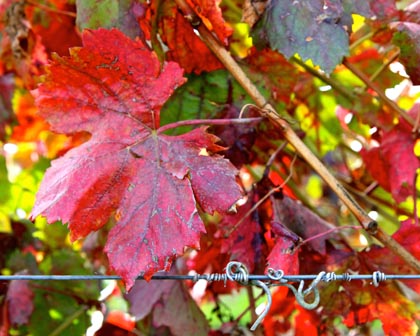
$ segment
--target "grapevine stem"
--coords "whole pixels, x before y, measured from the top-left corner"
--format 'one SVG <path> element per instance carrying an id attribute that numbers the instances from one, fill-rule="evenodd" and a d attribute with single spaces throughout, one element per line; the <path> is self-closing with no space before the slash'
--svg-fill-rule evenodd
<path id="1" fill-rule="evenodd" d="M 399 256 L 416 271 L 420 273 L 420 262 L 401 245 L 388 235 L 383 232 L 361 207 L 315 155 L 308 148 L 293 130 L 285 119 L 283 119 L 267 101 L 229 53 L 210 31 L 206 27 L 195 14 L 185 0 L 175 0 L 175 1 L 187 20 L 194 24 L 204 42 L 251 97 L 260 109 L 261 116 L 266 117 L 276 126 L 281 130 L 285 138 L 314 170 L 318 173 L 354 215 L 366 231 L 375 237 L 397 255 Z M 395 105 L 402 114 L 411 119 L 409 115 L 386 97 L 379 89 L 378 91 L 384 96 L 384 101 L 391 105 Z M 369 85 L 372 83 L 368 81 Z"/>

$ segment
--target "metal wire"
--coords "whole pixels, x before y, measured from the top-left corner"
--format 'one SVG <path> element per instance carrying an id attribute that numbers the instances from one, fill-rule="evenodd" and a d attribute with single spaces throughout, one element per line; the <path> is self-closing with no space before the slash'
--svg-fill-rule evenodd
<path id="1" fill-rule="evenodd" d="M 85 280 L 85 281 L 94 280 L 122 280 L 121 276 L 109 275 L 0 275 L 0 281 L 24 280 L 43 281 L 49 280 L 60 281 Z M 158 274 L 154 275 L 149 279 L 154 280 L 192 280 L 190 281 L 206 280 L 211 282 L 216 281 L 238 281 L 235 279 L 226 279 L 226 274 L 214 273 L 210 274 L 182 275 L 164 274 Z M 375 280 L 377 276 L 372 274 L 346 274 L 325 273 L 327 274 L 320 280 L 324 282 L 337 281 L 364 280 L 376 281 Z M 315 280 L 318 276 L 318 274 L 314 275 L 283 275 L 282 280 L 289 282 L 297 282 L 309 280 Z M 405 275 L 395 275 L 385 274 L 386 279 L 378 281 L 391 280 L 420 280 L 420 275 L 409 274 Z M 276 280 L 268 275 L 258 275 L 248 274 L 248 280 L 269 281 Z M 135 280 L 145 280 L 145 276 L 138 276 Z M 335 275 L 332 280 L 331 274 Z M 378 274 L 384 275 L 380 271 Z"/>
<path id="2" fill-rule="evenodd" d="M 381 281 L 392 280 L 420 280 L 420 275 L 414 275 L 410 274 L 402 275 L 386 275 L 380 271 L 376 271 L 371 274 L 354 274 L 346 273 L 338 275 L 333 272 L 328 273 L 323 271 L 315 275 L 285 275 L 283 270 L 276 270 L 269 268 L 266 275 L 251 275 L 244 264 L 236 261 L 232 261 L 227 264 L 225 273 L 196 274 L 192 275 L 156 274 L 149 279 L 154 280 L 190 280 L 194 282 L 201 280 L 205 280 L 209 282 L 218 281 L 222 281 L 226 284 L 227 281 L 239 282 L 239 284 L 256 286 L 262 289 L 266 295 L 267 299 L 266 307 L 251 327 L 251 331 L 256 329 L 270 310 L 272 299 L 269 287 L 274 286 L 286 286 L 291 290 L 299 304 L 306 309 L 310 310 L 316 308 L 320 301 L 320 294 L 318 288 L 319 283 L 323 282 L 327 283 L 333 281 L 371 280 L 370 284 L 378 288 Z M 28 280 L 37 281 L 68 281 L 81 280 L 85 281 L 92 280 L 121 280 L 121 276 L 109 275 L 36 275 L 18 274 L 16 275 L 0 275 L 0 281 Z M 312 293 L 313 297 L 312 302 L 307 302 L 305 297 Z M 306 280 L 313 280 L 305 290 L 304 288 Z M 300 282 L 297 290 L 290 282 Z M 145 280 L 145 276 L 138 276 L 135 280 Z"/>

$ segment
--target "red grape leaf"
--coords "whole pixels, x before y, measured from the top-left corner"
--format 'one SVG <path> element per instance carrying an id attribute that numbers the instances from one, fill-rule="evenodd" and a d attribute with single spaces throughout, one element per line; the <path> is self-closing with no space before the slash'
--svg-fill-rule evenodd
<path id="1" fill-rule="evenodd" d="M 276 243 L 274 246 L 267 259 L 267 266 L 276 270 L 283 270 L 285 274 L 292 275 L 299 273 L 299 254 L 295 247 L 297 242 L 301 239 L 295 234 L 282 225 L 273 221 L 272 228 L 273 233 L 277 236 Z"/>
<path id="2" fill-rule="evenodd" d="M 399 123 L 391 130 L 383 133 L 380 146 L 367 150 L 362 150 L 361 155 L 365 163 L 368 170 L 372 176 L 385 190 L 390 191 L 394 199 L 398 202 L 402 202 L 409 196 L 413 194 L 414 182 L 416 171 L 420 166 L 420 162 L 414 152 L 415 139 L 412 138 L 411 128 L 402 118 Z M 408 114 L 415 116 L 420 106 L 420 104 L 415 104 Z"/>
<path id="3" fill-rule="evenodd" d="M 14 325 L 20 325 L 27 324 L 34 308 L 33 299 L 34 295 L 32 291 L 29 287 L 29 281 L 25 280 L 14 280 L 10 282 L 10 283 L 6 298 L 8 305 L 9 321 Z"/>
<path id="4" fill-rule="evenodd" d="M 279 53 L 270 49 L 265 49 L 259 52 L 254 51 L 247 59 L 250 65 L 251 74 L 255 77 L 262 77 L 262 80 L 269 89 L 274 100 L 285 102 L 287 105 L 290 101 L 291 93 L 295 87 L 298 79 L 298 72 L 295 66 L 294 66 L 289 62 Z M 260 75 L 264 73 L 264 77 Z"/>
<path id="5" fill-rule="evenodd" d="M 167 326 L 171 331 L 171 335 L 207 335 L 209 329 L 207 321 L 205 317 L 187 291 L 182 282 L 169 280 L 157 281 L 152 280 L 148 283 L 142 282 L 138 282 L 127 295 L 127 298 L 130 303 L 130 313 L 134 316 L 136 320 L 141 320 L 151 313 L 153 316 L 153 327 Z"/>
<path id="6" fill-rule="evenodd" d="M 411 301 L 401 293 L 396 284 L 390 281 L 381 283 L 380 287 L 370 290 L 367 288 L 368 284 L 362 285 L 362 283 L 354 281 L 350 283 L 342 283 L 345 289 L 342 293 L 351 300 L 351 309 L 345 313 L 341 310 L 338 312 L 344 316 L 344 323 L 349 327 L 359 326 L 379 318 L 385 335 L 415 335 L 418 329 L 416 322 L 416 308 L 415 303 Z"/>
<path id="7" fill-rule="evenodd" d="M 211 30 L 215 32 L 219 39 L 222 43 L 227 44 L 228 40 L 227 41 L 228 37 L 232 34 L 233 30 L 230 26 L 227 25 L 222 15 L 222 12 L 219 6 L 221 0 L 187 0 L 191 6 L 202 19 L 204 24 Z"/>
<path id="8" fill-rule="evenodd" d="M 83 35 L 83 47 L 71 49 L 70 57 L 56 57 L 48 68 L 45 81 L 35 93 L 40 113 L 50 123 L 53 130 L 66 133 L 85 131 L 92 135 L 90 140 L 53 162 L 41 184 L 31 216 L 45 215 L 50 223 L 59 220 L 69 224 L 72 241 L 101 228 L 113 214 L 118 222 L 110 232 L 105 249 L 113 269 L 122 276 L 128 288 L 132 286 L 137 275 L 143 271 L 147 277 L 156 271 L 168 268 L 173 257 L 183 252 L 185 246 L 197 246 L 204 227 L 196 208 L 197 202 L 205 212 L 226 211 L 241 197 L 241 191 L 236 182 L 237 171 L 230 162 L 215 153 L 223 149 L 215 143 L 218 138 L 207 133 L 204 127 L 179 136 L 167 136 L 158 132 L 160 108 L 177 86 L 183 83 L 182 70 L 174 63 L 165 63 L 162 68 L 155 54 L 151 52 L 139 41 L 133 41 L 117 30 L 86 30 Z M 210 155 L 200 155 L 201 149 L 206 149 Z"/>
<path id="9" fill-rule="evenodd" d="M 167 53 L 168 59 L 177 62 L 188 73 L 195 72 L 197 75 L 204 71 L 209 72 L 218 69 L 223 68 L 223 66 L 210 50 L 198 36 L 193 33 L 191 25 L 186 20 L 179 12 L 174 2 L 166 1 L 161 7 L 161 24 L 163 32 L 161 36 L 163 41 L 168 45 L 169 50 Z"/>
<path id="10" fill-rule="evenodd" d="M 48 54 L 52 52 L 56 52 L 60 55 L 68 55 L 69 48 L 82 45 L 80 35 L 75 26 L 73 17 L 69 15 L 64 15 L 59 11 L 66 11 L 70 12 L 75 11 L 75 5 L 68 1 L 58 0 L 49 0 L 48 2 L 50 7 L 54 7 L 58 12 L 51 10 L 51 11 L 28 5 L 25 9 L 27 16 L 31 23 L 34 33 L 40 36 Z"/>
<path id="11" fill-rule="evenodd" d="M 272 198 L 274 215 L 274 222 L 280 223 L 305 240 L 333 228 L 333 226 L 299 203 L 287 196 L 283 195 L 281 198 Z M 311 248 L 322 255 L 326 254 L 325 240 L 331 237 L 331 235 L 327 235 L 320 238 L 309 241 L 308 244 Z"/>

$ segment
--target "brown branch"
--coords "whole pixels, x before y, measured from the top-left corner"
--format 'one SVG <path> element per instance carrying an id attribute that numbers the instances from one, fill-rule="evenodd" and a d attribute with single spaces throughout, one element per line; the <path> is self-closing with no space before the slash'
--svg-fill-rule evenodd
<path id="1" fill-rule="evenodd" d="M 255 102 L 257 106 L 261 108 L 260 112 L 262 116 L 266 117 L 276 126 L 282 131 L 284 137 L 326 182 L 355 216 L 365 229 L 372 230 L 372 220 L 340 184 L 321 162 L 308 148 L 289 125 L 287 121 L 283 119 L 267 101 L 239 66 L 229 53 L 216 39 L 202 23 L 196 29 L 198 30 L 202 39 L 239 83 Z M 184 0 L 175 0 L 186 16 L 187 19 L 198 20 L 194 13 L 185 2 Z"/>
<path id="2" fill-rule="evenodd" d="M 415 258 L 402 246 L 391 237 L 385 234 L 360 206 L 347 191 L 328 170 L 322 163 L 309 149 L 292 129 L 286 120 L 282 118 L 269 103 L 247 76 L 230 54 L 208 29 L 204 25 L 186 2 L 185 0 L 175 0 L 185 17 L 198 31 L 203 41 L 251 97 L 255 102 L 257 106 L 261 108 L 260 113 L 263 117 L 267 117 L 273 124 L 280 129 L 284 137 L 304 159 L 324 180 L 354 215 L 366 231 L 375 237 L 396 254 L 405 260 L 415 271 L 420 272 L 420 262 Z M 387 103 L 393 103 L 399 108 L 395 103 L 390 101 L 385 95 Z"/>

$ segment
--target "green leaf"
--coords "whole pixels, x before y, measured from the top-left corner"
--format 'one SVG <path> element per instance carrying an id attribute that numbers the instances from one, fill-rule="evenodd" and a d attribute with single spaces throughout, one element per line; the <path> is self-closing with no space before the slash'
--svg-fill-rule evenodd
<path id="1" fill-rule="evenodd" d="M 8 179 L 8 175 L 7 171 L 5 158 L 2 156 L 0 156 L 0 191 L 1 189 L 0 196 L 0 204 L 2 204 L 7 201 L 7 200 L 10 196 L 10 183 Z"/>
<path id="2" fill-rule="evenodd" d="M 187 76 L 188 80 L 186 84 L 177 89 L 161 110 L 161 124 L 164 125 L 182 120 L 218 118 L 223 117 L 223 111 L 230 106 L 235 105 L 239 111 L 244 104 L 253 102 L 247 96 L 245 92 L 229 74 L 226 70 L 220 70 L 207 73 L 203 73 L 200 75 L 191 74 Z M 191 129 L 191 127 L 180 127 L 175 130 L 177 134 L 182 133 Z"/>
<path id="3" fill-rule="evenodd" d="M 322 156 L 323 156 L 330 151 L 334 150 L 339 143 L 342 135 L 342 130 L 336 117 L 334 107 L 336 103 L 334 97 L 328 94 L 324 94 L 311 102 L 310 106 L 300 105 L 296 111 L 296 117 L 300 122 L 302 130 L 306 132 L 305 140 L 306 144 L 314 151 L 318 152 Z"/>
<path id="4" fill-rule="evenodd" d="M 254 30 L 252 35 L 256 46 L 261 47 L 268 45 L 284 54 L 288 59 L 297 53 L 305 61 L 311 59 L 313 63 L 320 66 L 325 72 L 330 73 L 334 70 L 335 66 L 340 63 L 343 57 L 349 54 L 348 43 L 349 45 L 348 33 L 351 29 L 352 20 L 351 12 L 359 12 L 366 15 L 368 14 L 366 7 L 346 2 L 344 7 L 339 1 L 330 1 L 328 7 L 324 1 L 316 0 L 291 1 L 279 0 L 272 0 L 262 18 Z"/>
<path id="5" fill-rule="evenodd" d="M 93 0 L 76 0 L 77 15 L 76 22 L 78 28 L 81 31 L 88 28 L 93 29 L 100 28 L 100 27 L 109 29 L 115 27 L 122 31 L 127 35 L 133 38 L 138 35 L 140 30 L 135 17 L 132 12 L 133 3 L 129 0 L 105 0 L 101 1 Z"/>
<path id="6" fill-rule="evenodd" d="M 87 329 L 90 325 L 90 319 L 87 313 L 88 307 L 79 303 L 75 298 L 62 293 L 36 289 L 34 303 L 36 308 L 31 317 L 31 321 L 28 326 L 31 335 L 36 336 L 54 335 L 69 336 L 73 336 L 84 335 Z"/>
<path id="7" fill-rule="evenodd" d="M 92 270 L 88 269 L 85 265 L 85 259 L 81 256 L 79 252 L 67 249 L 55 250 L 51 255 L 49 255 L 40 263 L 39 267 L 42 273 L 47 274 L 55 274 L 86 275 L 92 274 Z M 70 295 L 79 297 L 82 300 L 93 300 L 99 298 L 99 289 L 97 283 L 86 281 L 71 281 L 70 283 L 63 281 L 52 281 L 47 284 L 49 288 L 54 291 L 64 291 Z"/>

